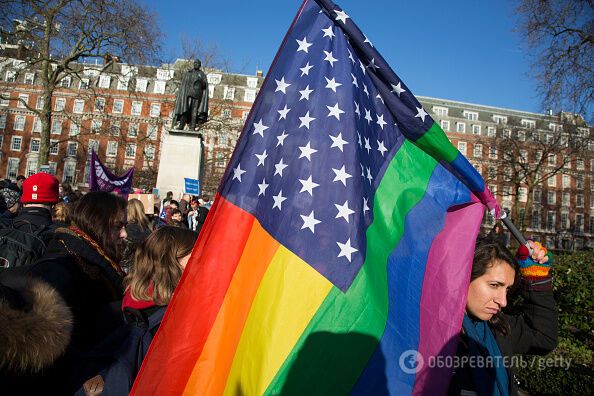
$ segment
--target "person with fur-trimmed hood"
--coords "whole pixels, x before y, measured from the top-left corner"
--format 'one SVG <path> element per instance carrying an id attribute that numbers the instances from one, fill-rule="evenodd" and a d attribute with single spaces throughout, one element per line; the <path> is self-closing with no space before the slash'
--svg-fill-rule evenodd
<path id="1" fill-rule="evenodd" d="M 58 292 L 45 282 L 21 277 L 14 277 L 4 284 L 0 284 L 0 388 L 7 394 L 24 394 L 43 393 L 47 391 L 45 382 L 35 380 L 44 372 L 46 379 L 51 379 L 51 368 L 64 353 L 70 341 L 73 325 L 73 317 L 72 312 Z"/>

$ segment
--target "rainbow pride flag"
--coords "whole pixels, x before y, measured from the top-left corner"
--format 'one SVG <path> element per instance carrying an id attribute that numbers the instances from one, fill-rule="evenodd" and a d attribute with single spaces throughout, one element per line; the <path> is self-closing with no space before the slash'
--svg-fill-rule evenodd
<path id="1" fill-rule="evenodd" d="M 431 357 L 454 355 L 462 320 L 475 241 L 486 205 L 491 209 L 499 208 L 478 173 L 456 149 L 344 10 L 327 0 L 305 0 L 285 38 L 252 109 L 196 247 L 136 381 L 132 395 L 156 395 L 365 394 L 441 394 L 447 389 L 451 370 L 431 364 Z"/>

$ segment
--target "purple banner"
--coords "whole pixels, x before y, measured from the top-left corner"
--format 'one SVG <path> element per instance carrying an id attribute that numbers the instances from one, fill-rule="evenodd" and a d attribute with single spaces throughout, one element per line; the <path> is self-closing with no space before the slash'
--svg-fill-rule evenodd
<path id="1" fill-rule="evenodd" d="M 94 149 L 91 154 L 91 159 L 89 177 L 89 191 L 98 191 L 113 192 L 121 195 L 127 198 L 132 189 L 132 181 L 134 172 L 134 168 L 130 168 L 124 175 L 118 177 L 111 172 L 99 159 Z"/>

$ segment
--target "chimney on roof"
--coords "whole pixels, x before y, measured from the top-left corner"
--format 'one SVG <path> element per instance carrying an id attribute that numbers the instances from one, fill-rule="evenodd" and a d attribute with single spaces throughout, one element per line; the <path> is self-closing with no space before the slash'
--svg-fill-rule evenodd
<path id="1" fill-rule="evenodd" d="M 256 76 L 259 77 L 263 77 L 263 71 L 261 70 L 257 70 L 256 72 Z"/>
<path id="2" fill-rule="evenodd" d="M 552 116 L 553 116 L 553 109 L 548 109 L 546 112 L 547 115 Z"/>

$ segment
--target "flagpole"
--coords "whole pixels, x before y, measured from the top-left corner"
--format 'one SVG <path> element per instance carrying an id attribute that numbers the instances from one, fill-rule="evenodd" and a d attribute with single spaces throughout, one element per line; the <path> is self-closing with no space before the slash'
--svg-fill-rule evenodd
<path id="1" fill-rule="evenodd" d="M 521 244 L 527 247 L 531 251 L 530 247 L 526 239 L 523 235 L 511 221 L 507 216 L 507 213 L 504 211 L 502 211 L 502 215 L 500 219 L 507 228 L 516 239 Z"/>

